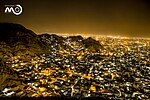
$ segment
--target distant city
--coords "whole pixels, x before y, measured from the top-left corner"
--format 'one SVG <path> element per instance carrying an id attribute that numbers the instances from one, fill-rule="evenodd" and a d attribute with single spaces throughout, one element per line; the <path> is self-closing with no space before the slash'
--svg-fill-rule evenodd
<path id="1" fill-rule="evenodd" d="M 148 39 L 149 41 L 150 37 L 132 37 L 128 36 L 114 35 L 100 35 L 105 33 L 94 34 L 84 33 L 53 33 L 45 32 L 43 33 L 50 34 L 54 34 L 65 37 L 72 36 L 79 36 L 80 35 L 84 38 L 86 38 L 91 37 L 97 40 L 99 40 L 99 38 L 110 37 L 110 38 L 114 38 L 127 39 Z M 108 34 L 108 33 L 107 32 L 107 34 Z"/>
<path id="2" fill-rule="evenodd" d="M 132 38 L 116 36 L 101 36 L 93 35 L 91 38 L 87 35 L 79 35 L 79 34 L 71 36 L 67 34 L 63 34 L 59 35 L 54 33 L 48 34 L 42 34 L 38 35 L 22 26 L 23 25 L 8 23 L 2 23 L 0 28 L 0 32 L 1 36 L 0 41 L 0 60 L 1 74 L 0 79 L 2 80 L 0 83 L 0 97 L 57 97 L 69 99 L 69 98 L 84 99 L 92 97 L 96 98 L 111 99 L 149 99 L 150 97 L 150 56 L 150 39 L 138 38 Z"/>

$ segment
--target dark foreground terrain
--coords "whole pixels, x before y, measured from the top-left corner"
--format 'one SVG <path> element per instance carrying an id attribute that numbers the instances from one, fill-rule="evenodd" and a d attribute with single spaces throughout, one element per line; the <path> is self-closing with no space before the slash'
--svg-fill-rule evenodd
<path id="1" fill-rule="evenodd" d="M 81 36 L 73 36 L 65 37 L 58 36 L 54 34 L 47 34 L 37 35 L 33 32 L 18 24 L 6 23 L 0 23 L 0 97 L 44 97 L 54 99 L 84 99 L 117 99 L 146 99 L 150 98 L 150 39 L 126 38 L 101 37 L 98 41 L 90 37 L 88 38 L 84 38 Z"/>

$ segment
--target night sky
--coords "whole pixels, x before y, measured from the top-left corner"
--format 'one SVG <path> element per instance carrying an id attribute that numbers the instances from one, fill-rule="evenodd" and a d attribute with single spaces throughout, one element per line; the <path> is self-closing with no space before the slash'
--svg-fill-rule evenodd
<path id="1" fill-rule="evenodd" d="M 118 35 L 123 36 L 142 37 L 146 37 L 150 38 L 150 0 L 0 0 L 0 22 L 9 22 L 18 23 L 24 25 L 25 27 L 30 29 L 39 34 L 47 32 L 51 33 L 74 33 L 93 34 L 108 35 L 112 35 L 116 36 Z M 23 6 L 23 12 L 21 15 L 17 16 L 13 14 L 8 14 L 4 13 L 5 5 L 9 5 L 7 4 L 19 4 Z"/>

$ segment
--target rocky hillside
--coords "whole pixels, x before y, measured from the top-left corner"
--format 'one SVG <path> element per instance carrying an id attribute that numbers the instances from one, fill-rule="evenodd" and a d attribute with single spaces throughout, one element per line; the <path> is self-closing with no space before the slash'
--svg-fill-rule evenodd
<path id="1" fill-rule="evenodd" d="M 40 41 L 39 37 L 32 31 L 19 24 L 9 23 L 0 23 L 0 58 L 1 58 L 5 59 L 4 58 L 8 59 L 12 56 L 17 56 L 17 55 L 22 56 L 33 55 L 31 56 L 38 54 L 44 53 L 48 51 L 48 47 Z"/>

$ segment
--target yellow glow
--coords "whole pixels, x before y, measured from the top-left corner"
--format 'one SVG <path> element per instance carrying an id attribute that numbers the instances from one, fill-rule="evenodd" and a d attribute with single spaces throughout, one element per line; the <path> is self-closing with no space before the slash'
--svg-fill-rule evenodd
<path id="1" fill-rule="evenodd" d="M 96 87 L 92 85 L 91 84 L 90 90 L 94 92 L 96 92 Z"/>
<path id="2" fill-rule="evenodd" d="M 46 60 L 43 59 L 39 60 L 39 62 L 46 62 L 44 61 Z"/>
<path id="3" fill-rule="evenodd" d="M 39 91 L 43 92 L 44 91 L 47 89 L 43 87 L 39 87 Z"/>

